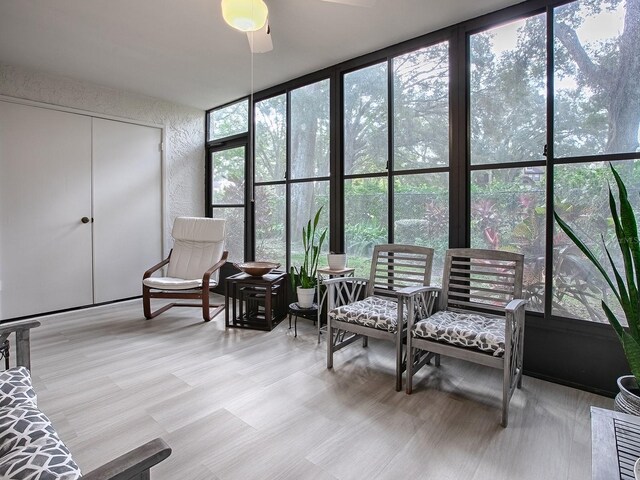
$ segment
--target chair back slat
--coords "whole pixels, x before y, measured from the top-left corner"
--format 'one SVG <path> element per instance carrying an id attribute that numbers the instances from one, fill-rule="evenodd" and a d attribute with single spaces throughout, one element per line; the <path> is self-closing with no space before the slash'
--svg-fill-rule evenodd
<path id="1" fill-rule="evenodd" d="M 503 314 L 506 306 L 513 298 L 522 298 L 523 255 L 510 252 L 474 249 L 451 249 L 447 251 L 445 260 L 441 309 L 445 309 L 457 311 L 473 311 Z"/>
<path id="2" fill-rule="evenodd" d="M 433 249 L 419 246 L 386 244 L 388 245 L 377 245 L 374 250 L 369 283 L 367 290 L 367 296 L 375 295 L 384 296 L 395 296 L 395 291 L 408 286 L 425 286 L 430 284 L 433 258 Z"/>

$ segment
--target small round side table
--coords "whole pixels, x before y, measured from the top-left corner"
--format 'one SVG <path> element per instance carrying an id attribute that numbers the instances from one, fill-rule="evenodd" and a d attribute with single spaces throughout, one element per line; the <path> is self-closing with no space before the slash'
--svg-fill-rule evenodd
<path id="1" fill-rule="evenodd" d="M 295 318 L 294 325 L 295 337 L 297 337 L 297 321 L 298 317 L 305 318 L 311 320 L 315 323 L 317 321 L 318 313 L 318 305 L 315 303 L 313 303 L 311 308 L 303 308 L 299 306 L 297 302 L 289 304 L 288 308 L 289 318 L 289 330 L 291 327 L 291 317 L 294 316 Z"/>

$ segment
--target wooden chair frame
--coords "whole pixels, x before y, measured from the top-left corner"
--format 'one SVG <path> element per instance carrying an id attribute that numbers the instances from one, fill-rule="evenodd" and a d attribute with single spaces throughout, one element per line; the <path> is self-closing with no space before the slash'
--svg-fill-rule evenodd
<path id="1" fill-rule="evenodd" d="M 154 466 L 167 458 L 171 453 L 171 448 L 162 438 L 156 438 L 83 475 L 82 479 L 93 480 L 150 480 L 150 469 Z M 7 322 L 0 325 L 0 339 L 5 340 L 13 333 L 15 333 L 16 366 L 23 366 L 31 371 L 30 350 L 30 329 L 41 325 L 40 321 L 28 319 Z"/>
<path id="2" fill-rule="evenodd" d="M 421 285 L 428 285 L 430 281 L 433 257 L 433 249 L 416 246 L 387 244 L 374 247 L 373 259 L 369 279 L 349 277 L 340 277 L 324 280 L 323 284 L 327 287 L 327 313 L 342 305 L 348 304 L 367 297 L 379 295 L 396 301 L 398 305 L 398 320 L 396 333 L 334 319 L 327 315 L 327 369 L 333 368 L 333 353 L 362 338 L 363 349 L 368 346 L 368 336 L 394 342 L 396 351 L 396 391 L 402 390 L 402 375 L 406 368 L 406 357 L 404 353 L 404 346 L 407 330 L 403 320 L 408 297 L 407 293 L 413 291 L 411 287 L 395 288 L 396 283 L 406 282 L 407 274 L 415 276 L 415 272 L 407 272 L 406 265 L 400 262 L 409 259 L 402 254 L 425 255 L 425 262 Z M 423 292 L 423 297 L 433 306 L 435 297 Z M 387 270 L 387 276 L 380 275 L 379 265 Z M 387 260 L 386 264 L 380 261 L 384 258 Z"/>
<path id="3" fill-rule="evenodd" d="M 526 300 L 521 299 L 524 256 L 509 252 L 473 249 L 449 249 L 446 254 L 444 270 L 443 286 L 440 295 L 438 311 L 449 310 L 461 313 L 479 313 L 485 316 L 505 316 L 505 353 L 500 357 L 493 356 L 489 353 L 479 351 L 468 348 L 415 337 L 408 333 L 407 338 L 408 358 L 412 359 L 407 365 L 406 394 L 412 394 L 412 376 L 434 356 L 438 367 L 440 363 L 440 354 L 503 370 L 502 413 L 501 426 L 506 427 L 508 423 L 509 403 L 515 389 L 522 387 L 523 352 Z M 469 298 L 467 302 L 449 301 L 450 279 L 453 257 L 483 260 L 495 260 L 503 262 L 514 262 L 513 285 L 513 299 L 503 308 L 495 306 L 488 307 L 484 304 L 483 309 L 489 308 L 494 311 L 493 315 L 473 309 L 473 299 Z M 409 311 L 414 311 L 416 299 L 425 289 L 416 289 L 409 294 L 408 303 Z M 410 314 L 408 332 L 412 332 L 417 319 L 426 317 Z M 454 293 L 458 297 L 468 297 L 473 295 Z M 451 304 L 461 305 L 469 309 L 457 308 Z"/>
<path id="4" fill-rule="evenodd" d="M 202 308 L 202 314 L 205 322 L 209 321 L 224 309 L 224 303 L 220 304 L 210 304 L 210 281 L 212 274 L 221 268 L 227 262 L 228 252 L 224 251 L 220 260 L 211 267 L 204 273 L 202 281 L 202 287 L 192 289 L 191 290 L 198 290 L 194 292 L 188 292 L 156 289 L 143 284 L 143 307 L 145 319 L 151 319 L 173 307 L 191 307 Z M 151 298 L 180 299 L 194 299 L 201 300 L 201 303 L 188 303 L 176 302 L 170 303 L 162 307 L 155 311 L 151 311 Z M 168 264 L 170 260 L 172 251 L 171 250 L 168 257 L 145 272 L 143 276 L 143 280 L 150 277 L 152 274 Z M 211 311 L 212 307 L 215 309 L 212 315 Z"/>

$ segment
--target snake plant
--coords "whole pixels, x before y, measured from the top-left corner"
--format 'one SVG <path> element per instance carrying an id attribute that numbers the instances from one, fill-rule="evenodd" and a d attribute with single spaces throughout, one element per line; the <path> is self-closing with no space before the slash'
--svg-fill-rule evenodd
<path id="1" fill-rule="evenodd" d="M 325 240 L 327 232 L 326 227 L 318 236 L 317 229 L 321 212 L 323 207 L 320 207 L 312 220 L 309 220 L 306 226 L 302 230 L 302 239 L 304 251 L 304 257 L 302 265 L 298 268 L 293 266 L 290 269 L 290 277 L 292 289 L 295 291 L 296 287 L 307 288 L 315 288 L 317 281 L 317 270 L 319 258 L 322 246 Z"/>
<path id="2" fill-rule="evenodd" d="M 632 374 L 640 386 L 640 296 L 638 290 L 640 286 L 640 249 L 637 224 L 625 185 L 617 171 L 610 165 L 618 190 L 619 202 L 619 207 L 609 184 L 609 205 L 619 247 L 622 255 L 624 271 L 620 271 L 615 265 L 610 252 L 606 245 L 603 246 L 612 269 L 614 280 L 610 276 L 589 247 L 580 240 L 570 226 L 559 217 L 558 213 L 554 211 L 554 216 L 560 227 L 598 270 L 610 287 L 621 306 L 627 321 L 628 329 L 624 328 L 610 306 L 602 299 L 602 307 L 607 318 L 620 340 Z"/>

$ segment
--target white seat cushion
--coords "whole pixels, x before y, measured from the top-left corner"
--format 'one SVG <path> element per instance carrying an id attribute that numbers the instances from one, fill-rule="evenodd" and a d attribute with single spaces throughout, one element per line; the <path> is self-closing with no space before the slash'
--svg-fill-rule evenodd
<path id="1" fill-rule="evenodd" d="M 460 313 L 448 311 L 438 311 L 429 317 L 418 321 L 415 325 L 411 333 L 415 338 L 423 338 L 475 349 L 490 353 L 494 356 L 503 356 L 505 348 L 505 319 L 500 317 L 489 317 L 473 313 Z"/>
<path id="2" fill-rule="evenodd" d="M 164 290 L 182 290 L 193 289 L 202 287 L 202 279 L 185 280 L 183 279 L 172 277 L 150 277 L 143 280 L 143 284 L 152 288 Z M 210 288 L 214 288 L 218 283 L 213 281 L 210 284 Z"/>
<path id="3" fill-rule="evenodd" d="M 397 324 L 398 310 L 397 303 L 392 300 L 382 298 L 374 296 L 370 296 L 362 300 L 349 304 L 344 305 L 330 311 L 329 315 L 332 319 L 392 332 L 397 332 Z M 406 323 L 406 311 L 405 313 L 404 323 Z"/>

